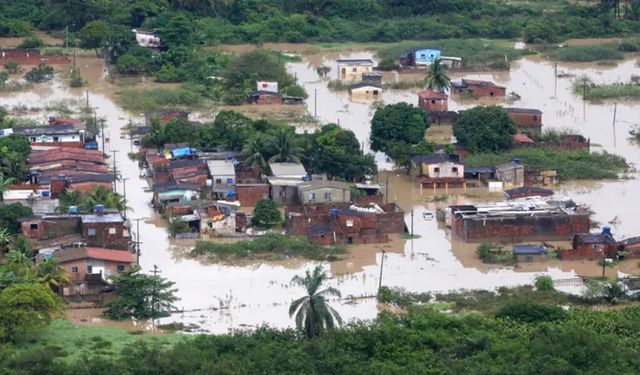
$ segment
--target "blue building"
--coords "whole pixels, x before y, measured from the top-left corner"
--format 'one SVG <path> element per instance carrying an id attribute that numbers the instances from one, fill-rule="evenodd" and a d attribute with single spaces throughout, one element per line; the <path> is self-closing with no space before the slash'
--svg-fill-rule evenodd
<path id="1" fill-rule="evenodd" d="M 404 66 L 428 65 L 434 62 L 435 60 L 440 58 L 441 54 L 440 49 L 428 48 L 424 47 L 422 48 L 417 48 L 406 52 L 400 56 L 400 64 Z"/>

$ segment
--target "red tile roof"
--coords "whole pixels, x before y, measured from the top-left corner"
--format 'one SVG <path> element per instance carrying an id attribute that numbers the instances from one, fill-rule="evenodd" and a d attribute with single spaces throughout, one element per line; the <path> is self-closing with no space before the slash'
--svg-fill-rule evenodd
<path id="1" fill-rule="evenodd" d="M 53 253 L 54 258 L 58 259 L 60 263 L 64 263 L 84 259 L 92 259 L 116 262 L 121 263 L 134 263 L 134 255 L 128 251 L 91 247 L 80 247 L 78 248 L 69 248 L 60 250 Z"/>
<path id="2" fill-rule="evenodd" d="M 426 91 L 419 92 L 418 95 L 420 98 L 427 99 L 447 99 L 447 94 L 442 93 L 433 91 L 431 90 L 424 90 Z"/>
<path id="3" fill-rule="evenodd" d="M 516 133 L 514 137 L 514 142 L 523 143 L 535 143 L 534 141 L 525 134 L 520 133 Z"/>

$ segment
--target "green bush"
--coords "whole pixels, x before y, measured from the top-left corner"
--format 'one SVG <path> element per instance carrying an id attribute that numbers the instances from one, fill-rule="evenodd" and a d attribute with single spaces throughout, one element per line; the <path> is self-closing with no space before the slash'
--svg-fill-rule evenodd
<path id="1" fill-rule="evenodd" d="M 392 304 L 401 307 L 406 307 L 418 303 L 425 303 L 431 300 L 431 295 L 427 293 L 414 293 L 408 292 L 402 288 L 391 288 L 386 286 L 382 286 L 378 292 L 378 301 L 381 303 Z"/>
<path id="2" fill-rule="evenodd" d="M 503 250 L 501 246 L 484 243 L 477 247 L 476 252 L 479 258 L 485 263 L 496 263 L 511 264 L 515 262 L 515 260 L 512 252 Z"/>
<path id="3" fill-rule="evenodd" d="M 43 46 L 44 46 L 44 42 L 38 37 L 34 35 L 31 35 L 22 40 L 23 41 L 16 47 L 21 48 L 29 49 L 34 48 L 39 48 Z"/>
<path id="4" fill-rule="evenodd" d="M 35 83 L 39 83 L 51 80 L 54 76 L 55 72 L 53 67 L 49 66 L 42 62 L 38 65 L 25 74 L 24 78 L 29 82 Z"/>
<path id="5" fill-rule="evenodd" d="M 549 276 L 544 275 L 540 275 L 535 278 L 535 282 L 534 285 L 537 291 L 554 291 L 555 289 L 553 279 Z"/>
<path id="6" fill-rule="evenodd" d="M 551 55 L 553 58 L 559 61 L 578 62 L 589 62 L 607 60 L 620 60 L 624 58 L 624 54 L 618 50 L 618 48 L 614 45 L 579 45 L 577 46 L 565 46 L 554 51 Z"/>
<path id="7" fill-rule="evenodd" d="M 620 42 L 620 43 L 618 47 L 618 50 L 624 52 L 636 52 L 640 51 L 640 40 L 638 39 L 625 39 Z"/>
<path id="8" fill-rule="evenodd" d="M 566 318 L 567 314 L 561 307 L 539 303 L 528 300 L 523 300 L 521 301 L 513 302 L 501 308 L 496 314 L 496 318 L 508 318 L 523 323 L 532 323 L 558 321 Z"/>
<path id="9" fill-rule="evenodd" d="M 252 219 L 252 224 L 256 226 L 269 227 L 281 224 L 283 219 L 281 214 L 276 204 L 273 200 L 269 199 L 262 199 L 257 202 Z"/>

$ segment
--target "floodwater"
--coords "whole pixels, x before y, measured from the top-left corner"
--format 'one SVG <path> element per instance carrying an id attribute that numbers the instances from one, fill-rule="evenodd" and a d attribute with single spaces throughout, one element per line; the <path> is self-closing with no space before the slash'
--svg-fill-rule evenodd
<path id="1" fill-rule="evenodd" d="M 93 65 L 87 57 L 89 100 L 100 118 L 105 118 L 110 142 L 106 144 L 106 152 L 116 151 L 116 164 L 121 175 L 127 178 L 126 190 L 130 208 L 129 218 L 139 218 L 142 246 L 141 267 L 148 273 L 157 265 L 163 276 L 175 282 L 180 300 L 176 306 L 184 311 L 158 321 L 165 324 L 174 321 L 197 325 L 207 331 L 219 333 L 265 325 L 288 328 L 294 324 L 288 315 L 288 303 L 304 293 L 303 289 L 291 284 L 291 278 L 315 266 L 318 262 L 299 261 L 279 263 L 212 264 L 183 258 L 188 247 L 180 243 L 172 243 L 150 206 L 151 193 L 143 192 L 147 185 L 136 164 L 127 158 L 127 153 L 133 149 L 129 140 L 121 137 L 120 129 L 132 118 L 139 121 L 141 115 L 126 113 L 111 99 L 114 89 L 106 79 L 101 61 Z M 448 204 L 493 199 L 493 195 L 471 191 L 451 191 L 446 201 L 440 201 L 444 191 L 419 190 L 403 175 L 389 172 L 389 200 L 398 203 L 406 212 L 406 223 L 411 226 L 410 210 L 414 210 L 413 228 L 419 238 L 412 240 L 397 238 L 387 244 L 373 245 L 357 250 L 346 260 L 321 265 L 333 274 L 329 284 L 342 291 L 342 299 L 331 302 L 346 321 L 374 318 L 379 310 L 373 297 L 378 289 L 382 251 L 386 253 L 381 284 L 417 292 L 434 292 L 477 288 L 490 289 L 531 283 L 536 274 L 547 273 L 555 279 L 566 278 L 579 274 L 598 274 L 596 263 L 573 263 L 551 262 L 512 269 L 480 264 L 470 253 L 474 250 L 463 246 L 452 248 L 447 231 L 434 220 L 424 220 L 421 213 L 426 209 L 433 211 Z M 552 63 L 533 58 L 513 63 L 511 71 L 467 74 L 469 78 L 490 79 L 521 95 L 522 99 L 513 106 L 541 108 L 545 127 L 574 128 L 606 150 L 622 154 L 635 163 L 640 162 L 637 146 L 630 143 L 627 134 L 637 117 L 633 113 L 633 102 L 618 102 L 615 137 L 612 125 L 613 103 L 586 103 L 584 117 L 582 100 L 571 93 L 571 79 L 558 79 L 556 93 Z M 329 78 L 320 78 L 315 68 L 320 65 L 331 66 L 330 76 L 335 75 L 335 59 L 341 54 L 335 53 L 328 57 L 312 56 L 304 62 L 288 64 L 288 69 L 297 76 L 310 95 L 305 106 L 312 117 L 316 115 L 314 99 L 317 89 L 317 117 L 322 122 L 336 122 L 353 131 L 368 152 L 369 122 L 375 110 L 375 104 L 351 102 L 346 92 L 332 92 L 325 86 Z M 617 216 L 614 232 L 622 238 L 640 234 L 640 228 L 636 223 L 640 184 L 637 179 L 623 181 L 567 184 L 559 187 L 560 192 L 592 207 L 599 222 L 606 223 Z M 1 94 L 0 103 L 8 107 L 45 108 L 61 102 L 75 108 L 86 103 L 85 89 L 69 89 L 63 82 L 57 81 L 30 92 Z M 597 67 L 589 65 L 558 65 L 558 71 L 589 75 L 596 82 L 628 81 L 633 74 L 640 74 L 632 58 L 614 67 Z M 407 90 L 387 90 L 383 96 L 384 103 L 407 102 L 417 104 L 417 89 Z M 450 109 L 469 108 L 476 103 L 451 100 Z M 31 111 L 30 116 L 45 121 L 48 110 Z M 369 52 L 343 54 L 343 58 L 372 57 Z M 390 168 L 383 155 L 378 155 L 379 166 Z M 609 271 L 633 271 L 627 267 Z M 123 193 L 123 183 L 118 183 L 118 191 Z"/>

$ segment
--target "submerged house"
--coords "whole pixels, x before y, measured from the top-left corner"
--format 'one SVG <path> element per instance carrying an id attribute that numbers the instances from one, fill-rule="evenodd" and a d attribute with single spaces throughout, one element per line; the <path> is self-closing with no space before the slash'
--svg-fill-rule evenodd
<path id="1" fill-rule="evenodd" d="M 415 178 L 417 182 L 423 185 L 433 185 L 434 188 L 443 186 L 446 187 L 463 186 L 464 182 L 464 165 L 460 160 L 459 156 L 448 154 L 445 150 L 441 149 L 429 155 L 417 156 L 411 159 L 410 173 Z"/>
<path id="2" fill-rule="evenodd" d="M 349 86 L 349 94 L 353 96 L 364 96 L 376 98 L 380 97 L 382 93 L 382 89 L 383 89 L 382 85 L 376 83 L 366 82 L 362 82 L 356 83 Z"/>
<path id="3" fill-rule="evenodd" d="M 347 81 L 356 82 L 361 81 L 364 73 L 369 73 L 373 72 L 373 68 L 374 62 L 370 59 L 338 59 L 337 62 L 337 67 L 338 75 L 337 79 L 341 81 Z"/>
<path id="4" fill-rule="evenodd" d="M 451 82 L 451 92 L 458 94 L 465 94 L 480 98 L 481 97 L 506 97 L 506 87 L 498 86 L 492 82 L 488 81 L 465 79 L 463 79 L 458 82 Z"/>
<path id="5" fill-rule="evenodd" d="M 522 187 L 524 184 L 525 173 L 524 172 L 524 167 L 519 159 L 515 159 L 511 162 L 498 165 L 495 168 L 495 179 L 501 182 L 504 188 Z"/>
<path id="6" fill-rule="evenodd" d="M 132 30 L 135 34 L 136 42 L 139 46 L 143 47 L 152 48 L 159 48 L 161 45 L 161 39 L 159 35 L 151 31 L 139 30 Z"/>
<path id="7" fill-rule="evenodd" d="M 512 250 L 515 257 L 518 263 L 525 262 L 535 262 L 544 261 L 548 259 L 548 251 L 544 245 L 522 244 L 524 245 L 513 245 Z"/>
<path id="8" fill-rule="evenodd" d="M 25 136 L 29 141 L 32 146 L 50 146 L 82 148 L 84 145 L 84 139 L 85 131 L 81 129 L 77 129 L 73 124 L 64 124 L 62 125 L 50 125 L 31 127 L 20 127 L 12 129 L 14 134 Z"/>
<path id="9" fill-rule="evenodd" d="M 617 243 L 611 234 L 609 228 L 604 227 L 602 233 L 596 234 L 587 232 L 577 233 L 573 236 L 571 249 L 564 249 L 558 252 L 559 258 L 563 260 L 590 259 L 600 259 L 604 257 L 613 258 L 617 255 Z"/>
<path id="10" fill-rule="evenodd" d="M 409 67 L 413 66 L 421 66 L 428 65 L 432 63 L 441 56 L 441 52 L 439 49 L 424 47 L 413 49 L 404 53 L 400 57 L 400 65 Z"/>
<path id="11" fill-rule="evenodd" d="M 505 108 L 506 113 L 513 121 L 516 125 L 520 131 L 524 132 L 530 135 L 540 135 L 542 132 L 542 113 L 539 109 L 521 108 Z"/>
<path id="12" fill-rule="evenodd" d="M 425 90 L 418 93 L 418 106 L 420 107 L 429 113 L 432 112 L 448 112 L 448 96 L 446 93 L 438 92 L 430 90 Z"/>

